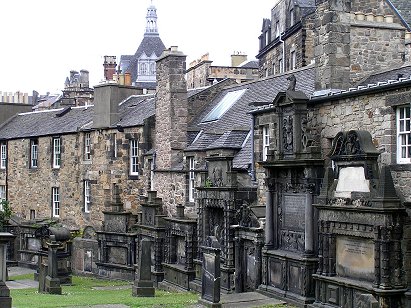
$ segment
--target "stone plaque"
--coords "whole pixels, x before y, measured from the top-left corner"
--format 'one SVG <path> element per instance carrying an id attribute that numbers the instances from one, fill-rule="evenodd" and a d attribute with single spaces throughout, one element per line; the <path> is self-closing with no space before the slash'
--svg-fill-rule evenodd
<path id="1" fill-rule="evenodd" d="M 352 237 L 338 236 L 336 243 L 336 271 L 338 275 L 353 278 L 364 280 L 373 281 L 374 277 L 374 244 L 372 240 Z"/>
<path id="2" fill-rule="evenodd" d="M 34 238 L 28 238 L 27 241 L 27 248 L 28 250 L 37 251 L 41 249 L 41 243 L 40 239 Z"/>
<path id="3" fill-rule="evenodd" d="M 305 208 L 308 200 L 306 194 L 283 194 L 283 202 L 282 206 L 283 214 L 283 227 L 289 229 L 301 231 L 304 231 L 305 227 Z"/>
<path id="4" fill-rule="evenodd" d="M 93 260 L 92 259 L 93 255 L 91 250 L 86 250 L 84 254 L 84 271 L 87 272 L 92 272 L 92 264 Z"/>
<path id="5" fill-rule="evenodd" d="M 111 263 L 116 264 L 127 265 L 127 249 L 123 247 L 119 247 L 113 246 L 114 247 L 109 247 L 108 256 L 108 262 Z"/>

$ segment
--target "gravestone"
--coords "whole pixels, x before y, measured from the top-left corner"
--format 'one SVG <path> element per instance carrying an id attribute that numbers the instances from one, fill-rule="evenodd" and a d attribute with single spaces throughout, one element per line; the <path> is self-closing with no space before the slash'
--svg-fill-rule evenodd
<path id="1" fill-rule="evenodd" d="M 0 307 L 8 308 L 12 308 L 12 299 L 10 295 L 10 291 L 6 284 L 7 269 L 6 262 L 7 248 L 7 244 L 16 237 L 10 233 L 0 232 Z"/>
<path id="2" fill-rule="evenodd" d="M 202 246 L 203 255 L 202 268 L 202 286 L 201 299 L 199 299 L 199 303 L 208 307 L 222 307 L 220 300 L 220 255 L 221 249 L 217 239 L 213 236 L 208 236 L 206 243 L 207 246 Z"/>
<path id="3" fill-rule="evenodd" d="M 57 243 L 55 235 L 50 235 L 50 242 L 47 243 L 49 248 L 48 255 L 48 274 L 45 279 L 45 292 L 51 294 L 62 294 L 62 288 L 61 290 L 60 280 L 57 275 L 58 262 L 57 257 L 57 248 L 59 247 L 59 243 Z"/>
<path id="4" fill-rule="evenodd" d="M 132 289 L 132 295 L 138 297 L 154 297 L 155 293 L 154 283 L 151 278 L 151 242 L 144 238 L 141 242 L 140 257 L 135 279 L 134 285 Z"/>

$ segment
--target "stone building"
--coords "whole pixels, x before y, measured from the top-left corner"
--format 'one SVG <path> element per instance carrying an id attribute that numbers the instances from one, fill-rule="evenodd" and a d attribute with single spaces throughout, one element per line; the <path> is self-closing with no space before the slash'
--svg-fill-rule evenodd
<path id="1" fill-rule="evenodd" d="M 208 54 L 205 54 L 199 59 L 192 61 L 189 66 L 186 73 L 187 77 L 187 85 L 189 89 L 208 86 L 223 79 L 228 78 L 236 80 L 238 83 L 257 79 L 259 77 L 258 72 L 258 62 L 254 60 L 247 61 L 247 55 L 239 52 L 236 52 L 231 55 L 231 66 L 213 66 Z"/>
<path id="2" fill-rule="evenodd" d="M 411 301 L 410 234 L 410 129 L 411 69 L 406 61 L 405 29 L 398 14 L 391 20 L 380 22 L 373 16 L 363 21 L 359 12 L 370 13 L 370 5 L 388 16 L 392 9 L 383 2 L 350 1 L 350 5 L 337 1 L 317 1 L 312 14 L 312 50 L 315 63 L 256 80 L 239 84 L 228 79 L 197 89 L 187 89 L 185 55 L 175 47 L 165 50 L 156 62 L 156 94 L 143 95 L 141 89 L 110 83 L 96 86 L 94 106 L 68 108 L 45 112 L 21 113 L 0 127 L 0 182 L 17 215 L 26 220 L 38 217 L 58 217 L 62 223 L 84 229 L 83 238 L 77 238 L 74 245 L 73 268 L 78 273 L 130 279 L 139 260 L 140 241 L 149 240 L 152 244 L 151 272 L 157 286 L 166 289 L 201 290 L 203 247 L 212 239 L 221 249 L 221 291 L 229 293 L 255 290 L 284 299 L 299 306 L 322 307 L 407 307 Z M 385 38 L 389 47 L 381 51 L 377 45 L 366 45 L 360 54 L 358 40 L 377 41 Z"/>
<path id="3" fill-rule="evenodd" d="M 134 55 L 122 55 L 120 58 L 120 69 L 122 74 L 131 73 L 131 84 L 147 91 L 153 92 L 156 88 L 156 61 L 160 56 L 165 48 L 165 47 L 159 35 L 157 24 L 157 16 L 156 7 L 152 4 L 147 8 L 146 25 L 144 36 Z"/>

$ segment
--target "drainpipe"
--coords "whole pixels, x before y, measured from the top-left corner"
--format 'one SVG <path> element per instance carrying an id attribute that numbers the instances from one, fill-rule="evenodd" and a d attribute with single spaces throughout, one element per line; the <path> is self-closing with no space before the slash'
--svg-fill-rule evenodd
<path id="1" fill-rule="evenodd" d="M 282 39 L 282 34 L 284 33 L 280 33 L 279 40 L 282 44 L 282 57 L 283 61 L 282 62 L 282 73 L 285 73 L 285 43 Z"/>
<path id="2" fill-rule="evenodd" d="M 251 151 L 252 155 L 251 160 L 251 179 L 254 183 L 256 180 L 255 162 L 255 158 L 254 153 L 255 153 L 254 148 L 254 134 L 255 118 L 254 114 L 251 114 Z"/>

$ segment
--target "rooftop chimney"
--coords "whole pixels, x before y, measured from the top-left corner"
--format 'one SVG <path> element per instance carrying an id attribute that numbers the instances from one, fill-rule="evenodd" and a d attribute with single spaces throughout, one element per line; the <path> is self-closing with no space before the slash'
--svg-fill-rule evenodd
<path id="1" fill-rule="evenodd" d="M 116 67 L 117 65 L 116 60 L 116 56 L 104 56 L 104 61 L 103 65 L 104 69 L 104 80 L 113 80 L 113 76 L 116 72 Z"/>

